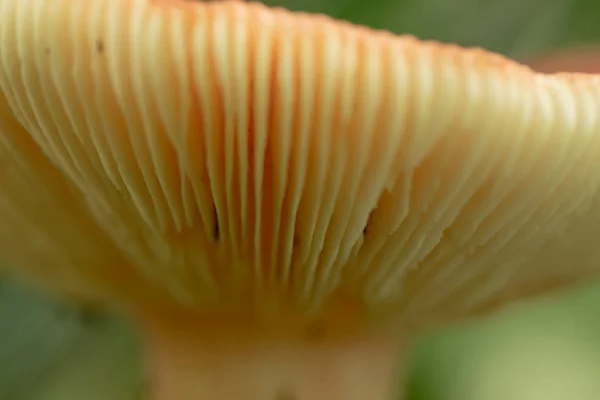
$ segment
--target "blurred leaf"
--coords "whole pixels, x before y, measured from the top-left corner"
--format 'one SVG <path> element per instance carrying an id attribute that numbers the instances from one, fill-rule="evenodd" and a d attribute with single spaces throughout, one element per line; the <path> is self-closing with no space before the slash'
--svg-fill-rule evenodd
<path id="1" fill-rule="evenodd" d="M 289 9 L 323 13 L 338 18 L 379 29 L 384 29 L 400 34 L 412 34 L 424 39 L 429 39 L 469 46 L 483 47 L 490 50 L 506 54 L 516 58 L 575 43 L 594 41 L 600 39 L 600 25 L 597 21 L 600 15 L 600 3 L 595 0 L 335 0 L 266 0 L 265 4 L 282 6 Z"/>
<path id="2" fill-rule="evenodd" d="M 130 327 L 118 320 L 110 320 L 106 319 L 76 339 L 65 352 L 64 356 L 60 363 L 50 370 L 34 385 L 20 392 L 18 396 L 7 400 L 141 400 L 146 398 L 143 392 L 143 383 L 141 362 L 136 339 Z"/>
<path id="3" fill-rule="evenodd" d="M 516 371 L 512 376 L 496 377 L 503 380 L 507 391 L 516 390 L 515 386 L 522 384 L 516 377 L 528 374 L 529 369 L 545 360 L 549 372 L 569 374 L 570 369 L 576 371 L 580 368 L 595 368 L 600 372 L 600 315 L 598 311 L 600 304 L 600 286 L 594 285 L 562 295 L 524 304 L 515 305 L 487 320 L 464 326 L 457 326 L 433 334 L 423 340 L 416 350 L 413 368 L 409 383 L 409 400 L 471 400 L 472 391 L 479 383 L 479 391 L 483 384 L 477 376 L 484 369 L 492 371 L 495 362 L 513 363 L 496 367 Z M 586 377 L 580 370 L 578 377 L 564 382 L 553 382 L 557 385 L 565 385 L 574 382 L 584 382 Z M 589 358 L 582 360 L 582 365 L 576 365 L 574 360 L 587 354 Z M 518 346 L 531 349 L 529 353 L 519 350 Z M 571 360 L 571 365 L 559 365 L 567 359 Z M 597 359 L 595 366 L 591 361 Z M 574 354 L 568 354 L 571 348 Z M 529 387 L 522 390 L 533 390 Z"/>
<path id="4" fill-rule="evenodd" d="M 79 319 L 79 313 L 53 301 L 43 295 L 3 281 L 0 290 L 0 398 L 5 398 L 22 387 L 29 386 L 39 378 L 44 372 L 58 361 L 72 340 L 78 336 L 84 328 Z"/>
<path id="5" fill-rule="evenodd" d="M 570 13 L 568 17 L 563 42 L 564 45 L 569 45 L 596 42 L 600 41 L 600 2 L 593 0 L 578 0 L 574 2 Z"/>

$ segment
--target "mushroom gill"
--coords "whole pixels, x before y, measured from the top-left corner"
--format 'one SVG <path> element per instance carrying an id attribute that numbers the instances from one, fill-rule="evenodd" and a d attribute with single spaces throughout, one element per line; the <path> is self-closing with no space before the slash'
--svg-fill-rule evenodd
<path id="1" fill-rule="evenodd" d="M 234 1 L 212 3 L 140 0 L 1 0 L 0 5 L 0 229 L 0 252 L 10 273 L 27 277 L 60 293 L 124 309 L 147 328 L 161 366 L 161 379 L 170 382 L 164 398 L 196 398 L 199 371 L 220 384 L 208 398 L 234 399 L 226 384 L 234 376 L 241 389 L 253 382 L 252 394 L 277 392 L 277 385 L 290 378 L 306 398 L 385 399 L 390 390 L 376 389 L 378 380 L 389 381 L 390 360 L 402 341 L 421 328 L 477 314 L 510 301 L 567 286 L 596 276 L 600 269 L 600 250 L 595 242 L 600 230 L 600 113 L 600 77 L 580 74 L 541 75 L 502 57 L 477 49 L 465 49 L 366 29 L 326 18 Z M 336 375 L 335 369 L 350 365 L 363 365 Z M 325 369 L 332 381 L 317 385 Z M 376 374 L 364 391 L 355 388 Z M 226 352 L 229 362 L 244 353 L 236 362 L 219 364 Z M 311 344 L 316 337 L 324 348 Z"/>

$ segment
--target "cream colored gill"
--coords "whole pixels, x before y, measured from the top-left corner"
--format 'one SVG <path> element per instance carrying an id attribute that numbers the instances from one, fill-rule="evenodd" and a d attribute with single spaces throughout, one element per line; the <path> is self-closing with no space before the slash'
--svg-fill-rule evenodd
<path id="1" fill-rule="evenodd" d="M 595 239 L 600 232 L 600 78 L 581 75 L 538 75 L 496 55 L 376 32 L 319 17 L 240 2 L 199 3 L 108 0 L 1 0 L 0 11 L 1 202 L 0 251 L 12 267 L 66 290 L 112 292 L 122 300 L 141 290 L 187 306 L 263 304 L 290 301 L 305 307 L 322 307 L 341 294 L 373 307 L 389 305 L 412 316 L 438 310 L 463 313 L 491 302 L 590 277 L 600 270 L 600 252 Z"/>

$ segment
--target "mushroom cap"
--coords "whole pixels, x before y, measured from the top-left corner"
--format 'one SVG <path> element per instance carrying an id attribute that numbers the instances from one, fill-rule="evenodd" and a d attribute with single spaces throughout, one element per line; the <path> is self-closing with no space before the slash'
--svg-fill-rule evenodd
<path id="1" fill-rule="evenodd" d="M 600 268 L 600 77 L 580 74 L 541 75 L 498 55 L 369 30 L 323 17 L 235 1 L 213 3 L 139 0 L 1 0 L 0 9 L 0 248 L 6 272 L 31 278 L 63 294 L 110 303 L 205 309 L 251 310 L 257 315 L 348 308 L 369 314 L 386 314 L 410 323 L 472 315 L 511 300 L 548 291 L 595 277 Z"/>
<path id="2" fill-rule="evenodd" d="M 596 45 L 581 45 L 557 50 L 544 54 L 539 55 L 527 62 L 530 67 L 539 72 L 549 72 L 564 71 L 586 73 L 600 73 L 600 47 Z"/>

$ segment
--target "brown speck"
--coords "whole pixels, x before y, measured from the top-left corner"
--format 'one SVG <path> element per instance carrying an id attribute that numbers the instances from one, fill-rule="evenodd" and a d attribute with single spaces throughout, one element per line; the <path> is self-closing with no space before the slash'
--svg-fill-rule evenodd
<path id="1" fill-rule="evenodd" d="M 99 37 L 96 41 L 96 49 L 97 53 L 102 54 L 104 51 L 104 43 L 102 39 L 100 38 Z"/>
<path id="2" fill-rule="evenodd" d="M 280 390 L 276 395 L 274 399 L 275 400 L 298 400 L 298 398 L 292 391 L 288 390 Z"/>
<path id="3" fill-rule="evenodd" d="M 220 229 L 218 215 L 216 208 L 215 206 L 214 209 L 214 220 L 213 235 L 213 239 L 216 241 L 218 241 L 220 236 Z"/>
<path id="4" fill-rule="evenodd" d="M 45 51 L 46 55 L 50 55 L 51 54 L 51 50 L 50 48 L 46 48 Z"/>
<path id="5" fill-rule="evenodd" d="M 311 323 L 308 327 L 306 331 L 306 337 L 311 341 L 317 341 L 322 340 L 325 338 L 326 334 L 326 328 L 324 324 L 320 321 L 316 321 L 316 322 Z"/>
<path id="6" fill-rule="evenodd" d="M 369 226 L 371 223 L 371 222 L 373 215 L 374 210 L 372 210 L 368 217 L 367 222 L 364 227 L 363 230 L 363 235 L 365 235 L 367 234 L 369 230 Z"/>

